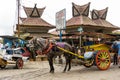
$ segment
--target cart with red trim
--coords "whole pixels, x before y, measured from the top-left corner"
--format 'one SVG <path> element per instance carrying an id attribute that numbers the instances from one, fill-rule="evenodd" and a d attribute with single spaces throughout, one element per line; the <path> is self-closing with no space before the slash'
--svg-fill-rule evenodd
<path id="1" fill-rule="evenodd" d="M 29 54 L 22 48 L 15 48 L 11 49 L 0 49 L 0 68 L 3 69 L 9 64 L 11 64 L 15 65 L 15 68 L 18 69 L 22 69 L 24 64 L 24 61 L 27 61 L 29 58 L 30 57 L 26 55 Z"/>
<path id="2" fill-rule="evenodd" d="M 103 70 L 107 70 L 110 66 L 111 62 L 111 58 L 109 50 L 109 46 L 108 46 L 105 44 L 98 44 L 94 45 L 88 46 L 83 47 L 86 48 L 87 51 L 83 54 L 85 55 L 80 55 L 69 51 L 62 48 L 58 46 L 59 49 L 68 53 L 69 54 L 71 54 L 78 57 L 79 59 L 77 60 L 81 60 L 80 61 L 85 67 L 89 68 L 94 65 L 97 66 L 98 69 Z"/>
<path id="3" fill-rule="evenodd" d="M 23 47 L 25 43 L 25 40 L 22 39 L 17 37 L 12 36 L 8 36 L 4 35 L 6 36 L 2 35 L 4 36 L 0 36 L 1 39 L 2 37 L 2 42 L 3 46 L 1 47 L 0 48 L 0 68 L 3 69 L 9 64 L 14 64 L 15 66 L 15 68 L 20 69 L 22 69 L 24 64 L 24 61 L 27 61 L 29 58 L 31 54 L 25 47 Z M 19 48 L 18 46 L 19 44 Z"/>
<path id="4" fill-rule="evenodd" d="M 91 67 L 92 66 L 90 65 L 94 65 L 98 67 L 98 69 L 103 70 L 107 70 L 110 66 L 111 62 L 111 58 L 109 50 L 110 48 L 110 46 L 105 44 L 95 44 L 97 45 L 85 46 L 85 49 L 87 47 L 86 51 L 87 49 L 87 51 L 84 55 L 84 60 L 88 60 L 89 62 L 90 59 L 93 60 L 93 64 L 91 63 L 92 64 L 87 63 L 83 65 L 87 67 Z M 88 52 L 89 57 L 85 57 L 88 55 L 86 53 Z M 93 59 L 90 58 L 94 57 L 93 58 Z"/>

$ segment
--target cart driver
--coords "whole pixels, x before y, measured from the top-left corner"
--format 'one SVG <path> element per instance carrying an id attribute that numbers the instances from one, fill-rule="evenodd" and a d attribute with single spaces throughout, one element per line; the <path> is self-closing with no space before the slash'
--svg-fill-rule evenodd
<path id="1" fill-rule="evenodd" d="M 112 47 L 116 52 L 116 53 L 118 56 L 117 55 L 118 65 L 120 69 L 120 39 L 117 41 L 113 42 Z"/>

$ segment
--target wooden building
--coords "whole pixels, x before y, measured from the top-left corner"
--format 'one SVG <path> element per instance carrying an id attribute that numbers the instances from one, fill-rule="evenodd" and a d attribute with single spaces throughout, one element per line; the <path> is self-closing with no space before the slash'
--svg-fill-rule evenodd
<path id="1" fill-rule="evenodd" d="M 77 32 L 78 30 L 78 28 L 82 27 L 84 32 L 96 32 L 105 33 L 107 33 L 105 34 L 110 33 L 114 30 L 116 30 L 120 28 L 116 26 L 107 21 L 106 22 L 106 17 L 108 9 L 108 8 L 101 10 L 93 10 L 91 13 L 91 18 L 88 17 L 89 15 L 90 2 L 87 4 L 83 5 L 79 6 L 81 5 L 77 5 L 74 3 L 72 3 L 72 13 L 73 17 L 67 21 L 66 25 L 67 27 L 66 32 L 70 33 L 73 32 Z"/>
<path id="2" fill-rule="evenodd" d="M 106 34 L 112 33 L 112 31 L 120 29 L 120 28 L 112 24 L 106 20 L 106 19 L 108 8 L 106 8 L 102 10 L 95 10 L 95 9 L 91 11 L 91 17 L 90 19 L 89 15 L 90 1 L 88 4 L 82 5 L 78 5 L 74 3 L 72 3 L 72 13 L 73 17 L 66 22 L 66 33 L 69 34 L 74 33 L 75 35 L 72 35 L 75 36 L 76 34 L 77 37 L 78 38 L 74 37 L 73 39 L 75 40 L 73 42 L 78 45 L 78 44 L 81 45 L 86 45 L 86 41 L 88 46 L 88 44 L 93 44 L 95 42 L 105 39 L 105 40 L 110 38 L 114 38 L 113 37 Z M 79 29 L 80 29 L 81 27 L 82 31 L 81 33 Z"/>
<path id="3" fill-rule="evenodd" d="M 17 31 L 19 26 L 19 30 L 20 34 L 19 32 L 20 36 L 21 36 L 27 33 L 31 34 L 28 36 L 30 37 L 34 37 L 32 36 L 37 37 L 49 37 L 52 35 L 48 33 L 48 30 L 53 28 L 55 27 L 43 19 L 41 17 L 44 11 L 45 7 L 41 8 L 37 8 L 36 3 L 34 7 L 35 8 L 27 7 L 23 7 L 25 12 L 27 16 L 27 18 L 21 18 L 22 23 L 18 25 L 17 26 Z"/>

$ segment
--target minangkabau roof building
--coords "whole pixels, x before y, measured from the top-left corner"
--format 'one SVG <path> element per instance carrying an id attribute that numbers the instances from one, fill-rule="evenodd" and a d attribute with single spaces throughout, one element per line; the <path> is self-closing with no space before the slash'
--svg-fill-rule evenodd
<path id="1" fill-rule="evenodd" d="M 75 26 L 84 25 L 97 25 L 87 16 L 89 15 L 89 11 L 90 3 L 80 6 L 75 4 L 76 3 L 72 3 L 72 13 L 73 17 L 67 21 L 67 27 Z"/>
<path id="2" fill-rule="evenodd" d="M 67 29 L 67 32 L 74 32 L 75 31 L 76 32 L 79 27 L 82 27 L 84 31 L 90 27 L 91 26 L 96 26 L 96 24 L 88 17 L 89 13 L 90 3 L 80 6 L 75 4 L 76 3 L 72 3 L 72 13 L 73 17 L 67 21 L 66 25 Z"/>
<path id="3" fill-rule="evenodd" d="M 90 2 L 87 4 L 83 5 L 79 6 L 81 5 L 77 5 L 74 3 L 72 3 L 72 13 L 73 17 L 67 21 L 67 25 L 65 26 L 67 26 L 67 30 L 65 30 L 69 33 L 78 31 L 78 28 L 81 27 L 82 27 L 84 32 L 95 32 L 106 33 L 110 33 L 114 30 L 119 29 L 119 27 L 115 26 L 109 22 L 107 20 L 106 22 L 106 17 L 108 8 L 101 10 L 93 10 L 91 13 L 92 17 L 91 15 L 92 19 L 88 17 L 89 15 Z"/>
<path id="4" fill-rule="evenodd" d="M 54 26 L 43 19 L 41 17 L 44 11 L 45 7 L 41 8 L 37 8 L 36 5 L 36 3 L 34 7 L 35 8 L 27 7 L 23 7 L 25 12 L 27 16 L 27 18 L 21 18 L 22 23 L 18 26 L 20 26 L 20 32 L 21 34 L 28 33 L 29 33 L 32 38 L 33 36 L 36 37 L 48 37 L 52 36 L 48 33 L 47 33 L 49 29 L 55 28 L 54 27 Z"/>
<path id="5" fill-rule="evenodd" d="M 108 11 L 108 7 L 106 8 L 101 10 L 97 10 L 93 9 L 91 12 L 91 17 L 94 22 L 99 26 L 102 28 L 98 31 L 105 33 L 105 32 L 110 33 L 114 30 L 120 29 L 120 28 L 112 24 L 106 20 L 107 13 Z"/>

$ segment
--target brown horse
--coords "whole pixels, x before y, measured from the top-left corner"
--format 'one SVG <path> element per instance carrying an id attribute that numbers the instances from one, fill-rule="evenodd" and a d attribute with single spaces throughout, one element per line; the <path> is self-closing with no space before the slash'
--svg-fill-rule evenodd
<path id="1" fill-rule="evenodd" d="M 70 51 L 72 51 L 72 46 L 69 44 L 65 42 L 56 42 L 50 41 L 46 39 L 40 38 L 34 38 L 29 42 L 29 46 L 30 50 L 35 51 L 33 52 L 39 51 L 39 53 L 46 54 L 47 56 L 50 67 L 50 72 L 53 73 L 54 73 L 53 58 L 57 57 L 55 56 L 59 56 L 59 57 L 63 54 L 65 58 L 66 63 L 65 66 L 64 70 L 62 71 L 65 72 L 66 70 L 68 65 L 69 65 L 68 70 L 68 72 L 71 68 L 71 65 L 72 55 L 64 52 L 64 51 L 59 50 L 57 47 L 58 46 Z"/>

